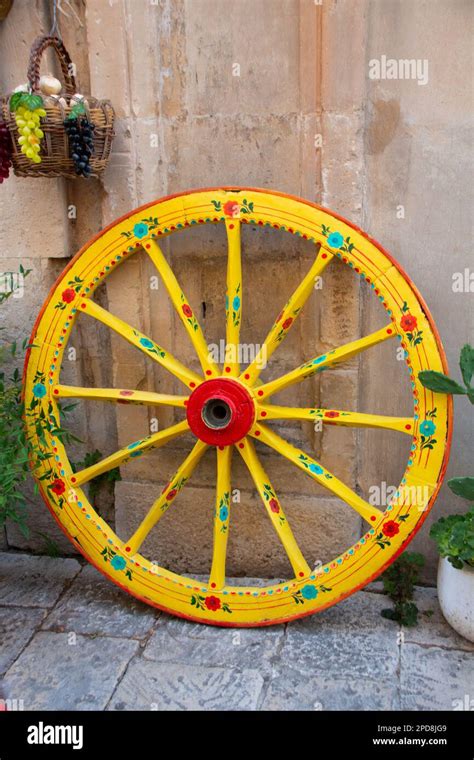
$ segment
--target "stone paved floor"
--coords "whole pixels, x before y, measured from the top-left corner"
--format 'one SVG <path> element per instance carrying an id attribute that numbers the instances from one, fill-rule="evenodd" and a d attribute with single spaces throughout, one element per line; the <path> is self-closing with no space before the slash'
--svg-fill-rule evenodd
<path id="1" fill-rule="evenodd" d="M 380 617 L 380 610 L 389 605 L 377 589 L 361 592 L 323 613 L 287 625 L 260 629 L 222 629 L 193 624 L 158 612 L 138 602 L 108 583 L 95 569 L 71 559 L 58 559 L 0 552 L 0 688 L 5 698 L 23 700 L 23 709 L 72 710 L 187 710 L 191 709 L 226 710 L 363 710 L 408 709 L 449 710 L 472 695 L 474 680 L 474 646 L 454 633 L 441 617 L 434 589 L 418 588 L 417 603 L 423 613 L 419 627 L 401 631 L 397 625 Z"/>

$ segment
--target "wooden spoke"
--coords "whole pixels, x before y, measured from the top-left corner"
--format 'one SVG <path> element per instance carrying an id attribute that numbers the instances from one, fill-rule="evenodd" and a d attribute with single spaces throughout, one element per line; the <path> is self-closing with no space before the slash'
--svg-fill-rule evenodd
<path id="1" fill-rule="evenodd" d="M 258 439 L 284 456 L 320 484 L 332 492 L 359 513 L 362 518 L 372 525 L 382 519 L 383 513 L 366 502 L 351 489 L 316 461 L 286 441 L 266 426 L 261 424 L 256 426 L 259 433 Z"/>
<path id="2" fill-rule="evenodd" d="M 221 589 L 225 584 L 226 566 L 226 555 L 230 514 L 231 474 L 232 446 L 227 446 L 223 448 L 216 447 L 217 457 L 217 475 L 216 504 L 214 520 L 213 547 L 213 555 L 208 587 L 217 590 Z"/>
<path id="3" fill-rule="evenodd" d="M 240 377 L 250 385 L 254 385 L 271 355 L 286 336 L 309 297 L 314 287 L 316 277 L 320 276 L 327 265 L 333 258 L 332 254 L 325 250 L 319 249 L 317 256 L 311 267 L 286 304 L 270 330 L 263 344 L 252 363 L 245 370 Z"/>
<path id="4" fill-rule="evenodd" d="M 198 441 L 184 461 L 176 471 L 171 479 L 160 495 L 155 501 L 135 532 L 126 544 L 126 551 L 131 555 L 135 554 L 152 529 L 168 509 L 186 482 L 190 477 L 204 453 L 208 447 L 204 442 Z"/>
<path id="5" fill-rule="evenodd" d="M 185 366 L 168 352 L 149 338 L 90 299 L 84 299 L 80 304 L 81 311 L 97 319 L 120 335 L 126 340 L 169 371 L 189 387 L 197 386 L 202 382 L 202 378 L 197 374 Z"/>
<path id="6" fill-rule="evenodd" d="M 295 539 L 282 508 L 268 477 L 257 455 L 252 441 L 247 437 L 243 442 L 243 449 L 239 443 L 238 450 L 248 468 L 275 530 L 286 552 L 295 573 L 295 577 L 300 578 L 309 576 L 311 572 Z"/>
<path id="7" fill-rule="evenodd" d="M 288 373 L 274 380 L 262 385 L 258 390 L 258 394 L 260 401 L 292 385 L 300 382 L 306 378 L 334 365 L 347 360 L 372 346 L 391 338 L 396 334 L 394 329 L 390 327 L 385 327 L 369 335 L 314 358 Z"/>
<path id="8" fill-rule="evenodd" d="M 320 420 L 325 424 L 354 427 L 370 427 L 387 429 L 402 432 L 413 436 L 414 422 L 413 418 L 407 417 L 399 417 L 362 413 L 358 413 L 339 410 L 315 408 L 301 408 L 270 405 L 258 405 L 257 418 L 263 421 L 274 419 L 294 419 L 309 420 L 315 422 Z"/>
<path id="9" fill-rule="evenodd" d="M 241 224 L 239 219 L 225 219 L 228 243 L 227 279 L 226 304 L 226 346 L 224 374 L 235 377 L 239 375 L 239 354 L 242 299 L 241 239 Z"/>
<path id="10" fill-rule="evenodd" d="M 189 427 L 187 421 L 183 421 L 177 424 L 132 443 L 100 461 L 74 474 L 71 478 L 71 482 L 77 485 L 82 485 L 105 472 L 109 471 L 123 464 L 130 459 L 136 458 L 150 449 L 158 448 L 164 445 L 171 440 L 188 431 Z"/>
<path id="11" fill-rule="evenodd" d="M 83 387 L 69 386 L 58 384 L 53 391 L 54 395 L 60 398 L 81 398 L 108 401 L 117 401 L 123 403 L 130 403 L 148 405 L 161 405 L 179 407 L 184 407 L 188 396 L 171 395 L 152 392 L 125 389 L 103 388 L 87 388 Z"/>
<path id="12" fill-rule="evenodd" d="M 209 349 L 200 326 L 195 315 L 159 245 L 155 240 L 149 239 L 145 245 L 145 249 L 153 262 L 162 279 L 174 306 L 187 332 L 196 351 L 204 373 L 208 376 L 220 374 L 217 366 L 210 356 Z"/>

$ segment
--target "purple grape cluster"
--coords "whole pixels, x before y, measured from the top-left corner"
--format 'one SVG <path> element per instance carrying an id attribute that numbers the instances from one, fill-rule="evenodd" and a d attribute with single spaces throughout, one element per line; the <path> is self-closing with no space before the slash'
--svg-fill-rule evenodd
<path id="1" fill-rule="evenodd" d="M 87 178 L 91 175 L 90 158 L 94 151 L 94 137 L 95 125 L 85 116 L 74 118 L 67 118 L 64 122 L 64 127 L 68 137 L 69 143 L 70 156 L 74 164 L 76 174 Z"/>
<path id="2" fill-rule="evenodd" d="M 12 149 L 10 133 L 4 121 L 0 121 L 0 184 L 9 177 L 9 171 L 12 164 L 11 157 L 12 159 Z"/>

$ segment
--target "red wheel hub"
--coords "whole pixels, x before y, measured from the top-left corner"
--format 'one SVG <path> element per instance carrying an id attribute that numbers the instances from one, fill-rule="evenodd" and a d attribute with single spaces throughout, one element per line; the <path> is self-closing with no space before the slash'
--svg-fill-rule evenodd
<path id="1" fill-rule="evenodd" d="M 198 438 L 211 445 L 229 445 L 238 441 L 246 435 L 254 422 L 255 414 L 255 409 L 252 397 L 245 387 L 234 380 L 226 378 L 219 378 L 206 381 L 196 388 L 188 399 L 187 410 L 187 420 L 192 431 Z"/>

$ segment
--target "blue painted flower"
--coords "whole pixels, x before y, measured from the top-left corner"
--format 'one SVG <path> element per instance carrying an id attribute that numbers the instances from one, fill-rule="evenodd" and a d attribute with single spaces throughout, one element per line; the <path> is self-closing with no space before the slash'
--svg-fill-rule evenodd
<path id="1" fill-rule="evenodd" d="M 429 436 L 433 435 L 436 429 L 436 427 L 433 421 L 431 420 L 425 419 L 420 425 L 420 431 L 423 435 L 428 436 Z"/>
<path id="2" fill-rule="evenodd" d="M 315 365 L 319 364 L 325 361 L 327 357 L 327 355 L 322 355 L 313 360 L 312 364 Z"/>
<path id="3" fill-rule="evenodd" d="M 46 392 L 46 388 L 42 383 L 38 383 L 34 385 L 33 389 L 33 393 L 36 398 L 42 398 L 46 396 L 47 390 Z"/>
<path id="4" fill-rule="evenodd" d="M 138 238 L 140 239 L 144 237 L 148 234 L 148 225 L 144 223 L 137 223 L 134 227 L 134 235 Z"/>
<path id="5" fill-rule="evenodd" d="M 228 517 L 229 511 L 227 506 L 222 506 L 219 511 L 219 518 L 222 522 L 226 521 Z"/>
<path id="6" fill-rule="evenodd" d="M 127 449 L 133 449 L 137 447 L 141 442 L 142 441 L 137 441 L 128 445 Z"/>
<path id="7" fill-rule="evenodd" d="M 301 593 L 304 599 L 308 600 L 312 600 L 316 598 L 318 594 L 318 591 L 314 586 L 310 585 L 306 585 L 301 589 Z"/>
<path id="8" fill-rule="evenodd" d="M 313 463 L 309 465 L 309 470 L 313 473 L 320 475 L 324 472 L 323 468 L 320 465 Z"/>
<path id="9" fill-rule="evenodd" d="M 115 570 L 119 571 L 123 570 L 126 566 L 126 561 L 122 556 L 116 555 L 111 559 L 111 565 Z"/>
<path id="10" fill-rule="evenodd" d="M 343 245 L 344 239 L 340 232 L 333 232 L 328 236 L 327 241 L 329 246 L 336 249 L 340 249 Z"/>
<path id="11" fill-rule="evenodd" d="M 150 349 L 154 347 L 153 341 L 147 338 L 140 338 L 139 342 L 140 344 L 141 345 L 148 349 Z"/>
<path id="12" fill-rule="evenodd" d="M 241 301 L 239 296 L 235 296 L 232 303 L 233 310 L 236 311 L 240 308 Z"/>

